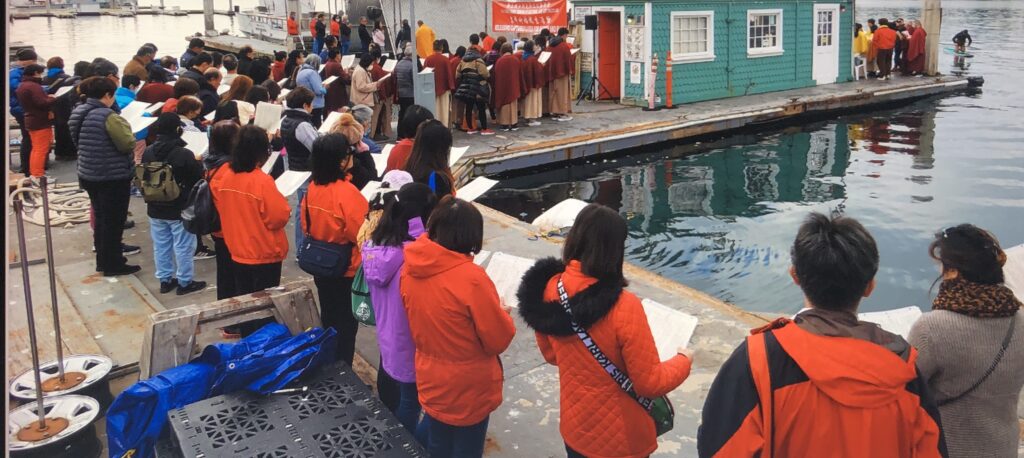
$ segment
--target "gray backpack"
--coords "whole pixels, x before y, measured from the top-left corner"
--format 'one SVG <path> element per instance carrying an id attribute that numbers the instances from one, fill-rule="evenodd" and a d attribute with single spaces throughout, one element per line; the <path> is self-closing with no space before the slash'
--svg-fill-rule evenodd
<path id="1" fill-rule="evenodd" d="M 159 203 L 175 201 L 181 193 L 180 187 L 174 178 L 172 167 L 169 163 L 156 161 L 139 164 L 135 166 L 134 184 L 141 190 L 145 203 Z"/>

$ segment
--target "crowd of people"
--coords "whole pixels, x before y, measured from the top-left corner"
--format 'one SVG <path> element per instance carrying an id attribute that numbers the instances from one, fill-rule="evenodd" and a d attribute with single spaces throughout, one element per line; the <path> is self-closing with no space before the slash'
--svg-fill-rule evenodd
<path id="1" fill-rule="evenodd" d="M 866 65 L 867 76 L 884 80 L 892 79 L 893 72 L 899 72 L 906 76 L 922 76 L 925 71 L 926 38 L 927 34 L 919 20 L 905 21 L 903 17 L 891 22 L 886 18 L 867 19 L 867 27 L 860 23 L 855 23 L 853 41 L 853 51 L 856 58 Z"/>
<path id="2" fill-rule="evenodd" d="M 187 231 L 182 215 L 197 189 L 208 189 L 218 220 L 211 232 L 219 300 L 279 286 L 283 262 L 316 245 L 334 247 L 347 255 L 336 272 L 314 276 L 323 326 L 338 330 L 337 359 L 352 363 L 359 324 L 351 311 L 354 279 L 361 270 L 372 302 L 381 357 L 377 383 L 380 399 L 434 456 L 482 457 L 490 415 L 504 402 L 502 359 L 517 330 L 511 313 L 483 268 L 472 262 L 483 246 L 484 220 L 474 204 L 459 199 L 449 164 L 453 125 L 485 130 L 488 110 L 506 127 L 515 127 L 518 114 L 533 121 L 546 111 L 563 114 L 571 58 L 563 33 L 524 42 L 521 55 L 499 37 L 489 48 L 479 34 L 447 57 L 445 40 L 434 40 L 422 66 L 434 69 L 440 97 L 456 94 L 452 109 L 435 113 L 410 101 L 403 74 L 420 66 L 406 50 L 392 78 L 383 78 L 380 48 L 372 44 L 351 72 L 340 65 L 341 42 L 325 37 L 325 59 L 296 50 L 264 60 L 245 48 L 237 56 L 206 53 L 197 38 L 181 58 L 158 57 L 155 46 L 145 44 L 123 69 L 103 58 L 74 65 L 74 75 L 63 74 L 63 62 L 52 57 L 43 68 L 32 51 L 18 52 L 16 96 L 32 145 L 25 163 L 34 177 L 46 163 L 32 146 L 49 145 L 48 131 L 56 132 L 59 156 L 77 158 L 79 182 L 89 195 L 95 217 L 96 269 L 106 275 L 134 274 L 142 268 L 127 263 L 122 238 L 134 174 L 140 169 L 169 171 L 161 190 L 179 189 L 173 198 L 146 202 L 160 293 L 189 294 L 207 286 L 193 275 L 194 253 L 205 234 Z M 1017 319 L 1021 303 L 1004 284 L 1002 267 L 1007 258 L 995 237 L 976 226 L 962 225 L 939 231 L 928 251 L 942 267 L 934 309 L 915 323 L 908 340 L 856 318 L 859 301 L 872 293 L 879 264 L 879 251 L 869 231 L 854 219 L 813 214 L 799 228 L 791 250 L 793 283 L 804 292 L 804 309 L 792 318 L 773 321 L 743 341 L 717 374 L 706 399 L 696 443 L 700 456 L 1013 456 L 1018 446 L 1017 400 L 1024 384 L 1024 322 Z M 658 430 L 647 406 L 680 386 L 689 376 L 694 356 L 687 348 L 661 362 L 640 300 L 628 290 L 623 268 L 628 227 L 621 214 L 595 203 L 580 212 L 566 238 L 560 259 L 541 259 L 525 274 L 518 292 L 518 314 L 535 335 L 538 351 L 559 370 L 560 430 L 568 457 L 644 457 L 656 451 Z M 136 135 L 118 111 L 132 100 L 163 104 L 154 123 Z M 372 157 L 382 149 L 373 137 L 391 136 L 387 100 L 400 103 L 397 140 L 381 178 Z M 280 130 L 270 132 L 252 123 L 256 105 L 277 102 L 287 77 Z M 273 180 L 286 169 L 311 173 L 291 204 Z M 185 131 L 208 133 L 208 151 L 192 151 L 182 137 Z M 327 112 L 342 112 L 326 133 L 318 132 Z M 369 200 L 359 191 L 375 179 L 383 184 Z M 546 68 L 534 66 L 539 48 L 552 53 Z M 244 335 L 256 328 L 248 324 L 225 332 Z M 294 251 L 284 231 L 294 220 Z M 57 88 L 69 85 L 69 95 L 50 97 Z M 874 39 L 889 28 L 883 19 Z M 324 77 L 341 76 L 325 87 Z M 549 69 L 564 64 L 565 74 Z"/>

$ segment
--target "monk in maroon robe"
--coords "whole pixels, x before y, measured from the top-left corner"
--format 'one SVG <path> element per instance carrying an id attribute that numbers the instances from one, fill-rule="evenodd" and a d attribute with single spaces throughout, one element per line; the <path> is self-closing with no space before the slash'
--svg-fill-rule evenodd
<path id="1" fill-rule="evenodd" d="M 558 121 L 568 121 L 572 119 L 568 114 L 571 108 L 570 78 L 574 70 L 573 59 L 569 46 L 564 37 L 560 35 L 552 40 L 546 50 L 552 54 L 545 64 L 548 76 L 549 98 L 549 111 L 554 119 Z"/>
<path id="2" fill-rule="evenodd" d="M 538 56 L 534 53 L 535 47 L 533 42 L 527 41 L 524 46 L 524 59 L 522 65 L 522 70 L 524 86 L 522 91 L 523 95 L 521 105 L 522 113 L 529 126 L 536 126 L 540 125 L 539 119 L 542 115 L 543 103 L 543 90 L 547 83 L 544 65 L 539 63 Z"/>
<path id="3" fill-rule="evenodd" d="M 500 50 L 501 56 L 494 65 L 492 73 L 494 80 L 494 104 L 497 110 L 497 120 L 502 129 L 506 131 L 518 129 L 518 103 L 526 85 L 522 69 L 522 61 L 512 54 L 513 49 L 511 43 L 505 43 Z"/>
<path id="4" fill-rule="evenodd" d="M 449 119 L 451 91 L 455 89 L 455 82 L 454 73 L 450 72 L 450 60 L 442 54 L 443 48 L 443 44 L 439 39 L 433 42 L 433 53 L 425 58 L 423 66 L 426 68 L 432 68 L 434 73 L 435 85 L 435 118 L 445 126 L 450 127 Z"/>
<path id="5" fill-rule="evenodd" d="M 329 59 L 324 66 L 323 72 L 325 79 L 336 75 L 339 78 L 329 85 L 325 97 L 325 104 L 324 108 L 325 118 L 328 113 L 335 111 L 349 104 L 348 88 L 351 78 L 347 71 L 342 66 L 340 62 L 341 54 L 337 52 L 334 57 Z"/>
<path id="6" fill-rule="evenodd" d="M 919 21 L 912 21 L 912 25 L 907 28 L 910 35 L 908 42 L 907 57 L 907 64 L 905 70 L 905 74 L 916 75 L 924 74 L 925 68 L 926 40 L 927 34 Z"/>

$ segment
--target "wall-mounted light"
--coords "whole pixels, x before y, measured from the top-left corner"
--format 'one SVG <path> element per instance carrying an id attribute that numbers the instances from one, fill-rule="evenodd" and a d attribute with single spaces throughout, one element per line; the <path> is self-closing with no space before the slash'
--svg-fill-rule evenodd
<path id="1" fill-rule="evenodd" d="M 635 22 L 635 16 L 631 14 L 627 16 L 627 24 L 629 25 L 633 25 Z"/>

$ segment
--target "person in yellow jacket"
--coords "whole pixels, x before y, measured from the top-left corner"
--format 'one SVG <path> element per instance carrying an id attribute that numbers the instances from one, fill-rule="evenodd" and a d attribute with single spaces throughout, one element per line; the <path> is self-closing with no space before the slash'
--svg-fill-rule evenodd
<path id="1" fill-rule="evenodd" d="M 418 26 L 415 36 L 417 54 L 422 60 L 433 54 L 433 44 L 436 38 L 434 31 L 421 20 L 417 20 Z"/>

